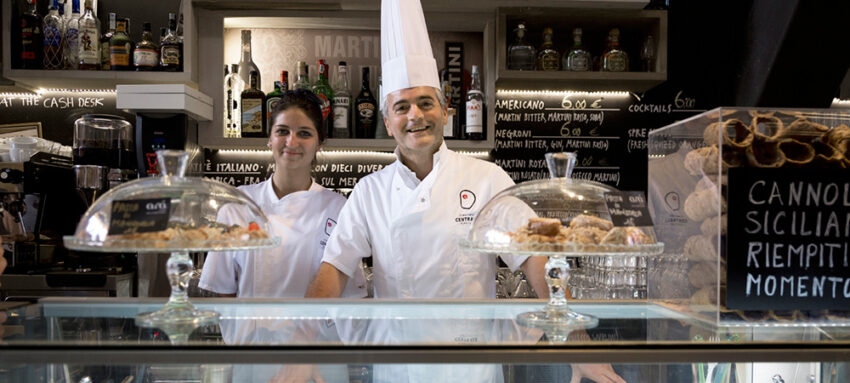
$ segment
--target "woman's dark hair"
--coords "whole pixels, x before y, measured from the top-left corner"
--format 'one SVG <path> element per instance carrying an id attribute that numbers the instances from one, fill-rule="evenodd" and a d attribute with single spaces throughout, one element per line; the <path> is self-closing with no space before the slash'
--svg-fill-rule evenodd
<path id="1" fill-rule="evenodd" d="M 314 93 L 308 90 L 298 89 L 283 92 L 279 101 L 270 113 L 267 126 L 269 127 L 268 134 L 270 135 L 272 131 L 274 122 L 278 114 L 290 108 L 297 108 L 303 111 L 306 116 L 313 122 L 317 131 L 320 145 L 327 139 L 327 133 L 323 128 L 322 103 Z"/>

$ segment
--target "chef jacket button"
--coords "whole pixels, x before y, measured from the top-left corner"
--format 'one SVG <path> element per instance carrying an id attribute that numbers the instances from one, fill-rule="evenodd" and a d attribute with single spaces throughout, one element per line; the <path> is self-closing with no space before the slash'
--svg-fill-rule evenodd
<path id="1" fill-rule="evenodd" d="M 420 202 L 424 202 L 423 203 L 426 201 L 425 198 L 420 198 Z"/>

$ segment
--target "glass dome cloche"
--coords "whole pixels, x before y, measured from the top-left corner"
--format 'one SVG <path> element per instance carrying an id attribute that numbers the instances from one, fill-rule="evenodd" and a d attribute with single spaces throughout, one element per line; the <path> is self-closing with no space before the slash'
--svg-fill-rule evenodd
<path id="1" fill-rule="evenodd" d="M 607 256 L 638 257 L 662 254 L 663 244 L 656 241 L 652 226 L 635 226 L 627 219 L 612 220 L 607 201 L 622 195 L 617 189 L 597 182 L 570 178 L 576 159 L 575 153 L 546 153 L 546 159 L 551 178 L 524 182 L 502 191 L 485 204 L 476 216 L 466 239 L 461 241 L 461 248 L 471 251 L 511 256 L 545 256 L 549 258 L 546 268 L 546 279 L 550 289 L 550 301 L 543 311 L 520 314 L 517 321 L 531 327 L 555 329 L 594 327 L 598 322 L 596 318 L 571 311 L 567 305 L 568 257 Z"/>
<path id="2" fill-rule="evenodd" d="M 185 340 L 195 327 L 218 323 L 219 314 L 215 312 L 195 309 L 188 299 L 187 290 L 193 267 L 189 252 L 229 250 L 246 250 L 278 246 L 280 239 L 273 236 L 267 217 L 249 197 L 232 186 L 213 180 L 185 176 L 189 155 L 186 151 L 163 150 L 157 152 L 158 165 L 161 176 L 139 179 L 122 184 L 99 197 L 85 213 L 78 224 L 74 235 L 63 237 L 65 246 L 72 250 L 94 252 L 171 253 L 166 267 L 172 291 L 169 300 L 160 311 L 139 314 L 136 319 L 137 326 L 160 328 L 178 341 Z"/>

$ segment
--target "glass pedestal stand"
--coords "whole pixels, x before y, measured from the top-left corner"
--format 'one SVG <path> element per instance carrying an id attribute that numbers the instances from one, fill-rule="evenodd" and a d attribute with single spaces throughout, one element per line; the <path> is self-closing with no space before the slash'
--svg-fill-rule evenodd
<path id="1" fill-rule="evenodd" d="M 569 266 L 565 254 L 554 253 L 549 255 L 549 259 L 546 265 L 545 275 L 549 290 L 549 301 L 542 311 L 522 313 L 517 316 L 517 322 L 521 325 L 532 328 L 544 329 L 551 342 L 565 342 L 570 331 L 577 329 L 583 329 L 595 327 L 598 323 L 598 319 L 593 316 L 574 312 L 568 306 L 566 298 L 567 285 L 569 276 Z"/>
<path id="2" fill-rule="evenodd" d="M 187 291 L 193 268 L 193 264 L 187 252 L 173 252 L 167 262 L 167 273 L 171 288 L 170 298 L 163 308 L 158 311 L 138 314 L 135 319 L 136 326 L 150 328 L 157 328 L 166 333 L 173 344 L 186 343 L 190 334 L 198 327 L 217 324 L 219 320 L 219 312 L 196 309 L 189 301 Z"/>

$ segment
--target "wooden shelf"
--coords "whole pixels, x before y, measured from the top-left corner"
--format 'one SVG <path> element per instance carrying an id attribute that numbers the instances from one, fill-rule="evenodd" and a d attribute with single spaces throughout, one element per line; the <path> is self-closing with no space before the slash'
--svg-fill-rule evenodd
<path id="1" fill-rule="evenodd" d="M 239 11 L 272 10 L 292 11 L 315 10 L 324 12 L 341 10 L 346 11 L 380 11 L 381 0 L 315 0 L 309 1 L 295 0 L 192 0 L 196 7 L 213 10 Z M 642 9 L 648 4 L 649 0 L 522 0 L 521 5 L 527 7 L 559 7 L 582 8 L 611 9 Z M 517 6 L 518 2 L 514 0 L 469 0 L 461 2 L 453 0 L 428 0 L 422 2 L 424 12 L 451 10 L 455 12 L 492 12 L 499 7 Z"/>
<path id="2" fill-rule="evenodd" d="M 48 70 L 16 69 L 11 67 L 11 23 L 9 23 L 12 12 L 13 1 L 2 1 L 2 12 L 3 18 L 1 35 L 2 41 L 2 77 L 14 82 L 15 86 L 23 89 L 34 90 L 41 88 L 48 89 L 114 89 L 117 84 L 167 84 L 174 83 L 183 84 L 199 89 L 196 73 L 197 47 L 196 20 L 193 7 L 191 2 L 183 2 L 182 7 L 184 26 L 184 72 L 178 72 L 95 71 L 73 70 Z M 167 0 L 159 0 L 145 4 L 149 7 L 155 7 L 171 3 Z M 121 9 L 112 9 L 123 15 L 125 7 L 133 8 L 129 2 L 121 3 Z"/>
<path id="3" fill-rule="evenodd" d="M 499 8 L 497 16 L 496 79 L 497 88 L 501 90 L 563 90 L 586 91 L 623 91 L 642 92 L 663 83 L 667 78 L 667 12 L 654 10 L 533 8 Z M 629 54 L 632 70 L 636 70 L 640 63 L 638 53 L 644 38 L 649 35 L 653 35 L 656 42 L 656 56 L 653 72 L 579 72 L 557 71 L 553 72 L 508 70 L 506 64 L 507 46 L 513 35 L 513 29 L 519 21 L 524 21 L 528 29 L 526 36 L 531 45 L 540 46 L 540 34 L 545 26 L 555 30 L 555 47 L 562 53 L 569 48 L 572 41 L 571 31 L 578 26 L 584 30 L 583 43 L 592 55 L 597 55 L 604 50 L 604 42 L 609 30 L 617 26 L 621 31 L 621 48 Z"/>
<path id="4" fill-rule="evenodd" d="M 189 74 L 182 72 L 145 72 L 123 71 L 93 71 L 71 70 L 38 70 L 10 69 L 5 72 L 5 77 L 14 81 L 17 85 L 32 89 L 45 88 L 64 88 L 71 89 L 75 88 L 90 89 L 114 89 L 116 84 L 176 83 L 186 84 L 197 89 L 197 83 L 191 81 Z"/>
<path id="5" fill-rule="evenodd" d="M 666 73 L 648 72 L 572 72 L 562 71 L 554 72 L 534 71 L 500 70 L 497 77 L 497 88 L 505 90 L 580 90 L 603 91 L 628 91 L 639 92 L 647 90 L 666 81 Z"/>
<path id="6" fill-rule="evenodd" d="M 336 139 L 331 138 L 325 143 L 324 148 L 328 150 L 380 151 L 389 152 L 393 151 L 396 146 L 395 139 Z M 204 145 L 205 148 L 214 149 L 257 150 L 267 150 L 267 138 L 225 138 L 219 140 L 216 144 L 208 145 Z M 472 151 L 488 151 L 492 149 L 492 145 L 487 141 L 457 140 L 446 140 L 447 145 L 451 150 Z"/>

